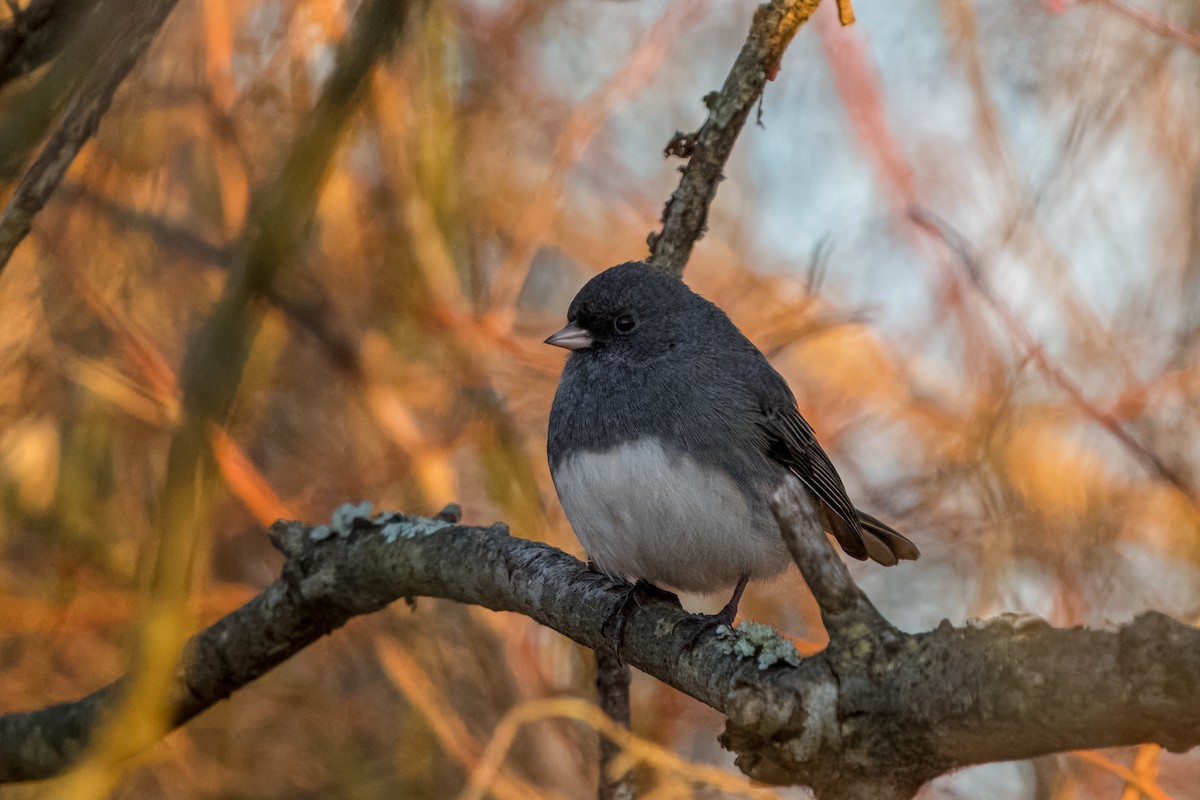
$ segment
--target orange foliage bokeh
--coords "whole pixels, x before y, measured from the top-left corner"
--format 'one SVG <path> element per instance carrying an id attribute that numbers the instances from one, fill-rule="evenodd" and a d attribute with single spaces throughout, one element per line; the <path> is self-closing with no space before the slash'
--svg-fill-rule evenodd
<path id="1" fill-rule="evenodd" d="M 916 539 L 924 558 L 891 570 L 855 565 L 856 574 L 886 616 L 910 631 L 1010 611 L 1042 614 L 1056 625 L 1112 624 L 1154 607 L 1192 621 L 1200 610 L 1200 405 L 1196 382 L 1200 297 L 1200 52 L 1110 3 L 940 3 L 855 3 L 856 26 L 839 28 L 833 2 L 798 37 L 765 99 L 765 126 L 745 130 L 685 279 L 728 311 L 784 374 L 858 502 Z M 749 26 L 750 6 L 689 0 L 643 3 L 437 2 L 377 69 L 322 188 L 312 227 L 276 279 L 228 422 L 208 429 L 221 485 L 188 612 L 201 625 L 239 605 L 272 580 L 280 564 L 263 527 L 280 515 L 320 522 L 344 501 L 426 515 L 457 501 L 471 524 L 504 519 L 515 533 L 583 555 L 559 508 L 544 459 L 545 423 L 563 355 L 542 345 L 583 280 L 608 265 L 639 257 L 678 175 L 659 153 L 675 129 L 695 127 Z M 356 5 L 335 0 L 183 0 L 0 278 L 0 713 L 79 698 L 124 673 L 158 538 L 152 520 L 181 403 L 178 379 L 189 344 L 223 291 L 254 196 L 309 113 Z M 495 798 L 591 797 L 596 780 L 596 740 L 580 707 L 523 704 L 591 696 L 591 654 L 524 618 L 422 598 L 355 621 L 165 739 L 125 771 L 114 797 L 453 797 L 486 765 Z M 994 772 L 965 772 L 926 788 L 926 797 L 1200 798 L 1197 760 L 1146 748 L 1056 756 Z M 640 675 L 633 684 L 635 734 L 689 761 L 717 765 L 747 788 L 718 743 L 720 715 Z M 794 569 L 774 587 L 750 587 L 741 613 L 776 626 L 808 652 L 824 641 L 816 608 Z M 1109 216 L 1131 215 L 1156 232 L 1143 249 L 1114 233 L 1081 248 L 1063 229 L 1116 226 Z M 904 36 L 937 53 L 923 85 L 882 58 Z M 1107 194 L 1096 175 L 1113 159 L 1144 163 L 1140 195 Z M 1071 132 L 1036 171 L 1017 142 L 1036 124 Z M 927 91 L 959 110 L 956 130 L 939 129 L 906 103 Z M 692 795 L 666 756 L 642 777 L 665 797 Z M 1147 3 L 1180 32 L 1200 25 L 1194 4 Z M 516 707 L 514 738 L 499 764 L 487 760 L 493 730 Z M 996 56 L 1031 62 L 1031 76 L 1011 76 Z M 817 215 L 805 196 L 830 197 L 837 207 Z M 37 797 L 39 787 L 5 788 L 4 797 Z"/>

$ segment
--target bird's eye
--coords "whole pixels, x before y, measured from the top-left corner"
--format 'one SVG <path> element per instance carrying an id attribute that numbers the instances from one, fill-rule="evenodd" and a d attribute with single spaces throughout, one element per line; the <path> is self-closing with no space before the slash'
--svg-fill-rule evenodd
<path id="1" fill-rule="evenodd" d="M 624 314 L 614 319 L 614 328 L 616 332 L 623 335 L 631 332 L 637 325 L 637 320 L 632 314 Z"/>

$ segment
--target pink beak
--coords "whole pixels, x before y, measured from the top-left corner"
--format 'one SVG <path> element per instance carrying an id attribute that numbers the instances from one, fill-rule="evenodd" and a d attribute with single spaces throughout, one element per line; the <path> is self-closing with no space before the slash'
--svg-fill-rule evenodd
<path id="1" fill-rule="evenodd" d="M 544 340 L 546 344 L 557 346 L 572 351 L 588 347 L 594 342 L 590 333 L 575 323 L 571 322 Z"/>

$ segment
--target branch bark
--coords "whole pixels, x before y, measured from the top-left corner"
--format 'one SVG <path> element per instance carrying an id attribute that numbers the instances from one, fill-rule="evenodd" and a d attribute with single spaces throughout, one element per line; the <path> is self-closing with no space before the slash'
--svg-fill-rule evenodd
<path id="1" fill-rule="evenodd" d="M 647 240 L 650 253 L 648 264 L 677 277 L 681 276 L 694 244 L 706 231 L 708 211 L 737 138 L 751 110 L 760 99 L 766 83 L 778 73 L 783 53 L 795 34 L 816 10 L 820 0 L 773 0 L 756 9 L 749 34 L 720 91 L 709 94 L 703 99 L 709 111 L 706 121 L 694 135 L 677 134 L 667 148 L 667 154 L 685 154 L 690 156 L 679 185 L 664 208 L 661 231 L 651 233 Z"/>
<path id="2" fill-rule="evenodd" d="M 627 730 L 631 727 L 630 671 L 616 653 L 606 648 L 595 649 L 597 701 L 600 708 L 614 721 Z M 601 734 L 599 764 L 600 770 L 598 800 L 632 800 L 635 796 L 632 771 L 625 771 L 617 775 L 609 774 L 620 752 L 620 746 Z"/>
<path id="3" fill-rule="evenodd" d="M 777 491 L 771 502 L 772 509 L 790 553 L 819 605 L 823 622 L 832 640 L 837 640 L 863 625 L 878 630 L 891 630 L 890 626 L 853 580 L 845 564 L 828 545 L 823 528 L 807 494 L 794 476 L 788 476 L 786 483 Z"/>
<path id="4" fill-rule="evenodd" d="M 80 150 L 95 132 L 117 89 L 147 49 L 178 0 L 143 0 L 129 5 L 122 19 L 120 36 L 106 42 L 96 63 L 90 66 L 58 123 L 35 161 L 23 177 L 0 218 L 0 272 L 7 263 L 13 252 L 31 228 L 33 218 L 44 206 Z"/>
<path id="5" fill-rule="evenodd" d="M 670 632 L 687 614 L 669 600 L 649 598 L 626 612 L 620 651 L 628 663 L 721 711 L 729 718 L 723 740 L 745 772 L 765 782 L 809 784 L 822 799 L 910 797 L 925 781 L 954 768 L 990 761 L 1026 758 L 1057 751 L 1155 742 L 1179 752 L 1200 743 L 1200 632 L 1153 612 L 1115 630 L 1055 629 L 1039 619 L 1002 619 L 957 628 L 945 623 L 933 631 L 910 636 L 888 626 L 849 628 L 823 653 L 804 659 L 768 629 L 752 624 L 690 636 Z M 469 527 L 451 521 L 387 514 L 369 518 L 344 514 L 336 527 L 277 522 L 271 537 L 286 558 L 279 578 L 256 598 L 192 638 L 174 692 L 174 724 L 179 726 L 356 615 L 373 612 L 402 597 L 440 597 L 526 615 L 592 649 L 607 647 L 605 623 L 622 603 L 626 589 L 555 548 L 509 536 L 503 526 Z M 96 720 L 122 693 L 119 681 L 75 703 L 0 717 L 0 781 L 32 780 L 57 774 L 79 755 Z"/>

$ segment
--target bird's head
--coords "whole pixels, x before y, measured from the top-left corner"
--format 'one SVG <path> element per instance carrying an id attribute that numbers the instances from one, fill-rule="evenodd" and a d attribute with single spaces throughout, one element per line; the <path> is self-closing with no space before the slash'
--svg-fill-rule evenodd
<path id="1" fill-rule="evenodd" d="M 567 325 L 547 338 L 545 342 L 583 355 L 608 354 L 634 359 L 653 360 L 691 342 L 701 341 L 711 330 L 713 313 L 723 319 L 724 315 L 710 303 L 697 295 L 680 281 L 641 262 L 630 262 L 608 269 L 588 281 L 570 304 Z"/>

